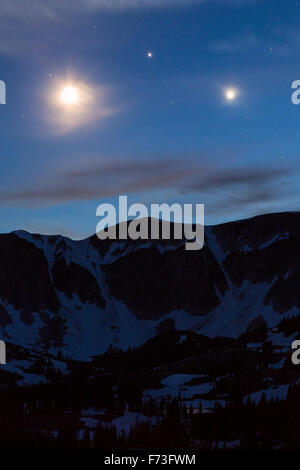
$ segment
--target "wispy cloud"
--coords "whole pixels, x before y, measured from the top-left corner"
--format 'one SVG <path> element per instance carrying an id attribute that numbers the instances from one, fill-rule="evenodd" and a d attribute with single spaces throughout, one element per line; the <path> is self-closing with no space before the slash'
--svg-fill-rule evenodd
<path id="1" fill-rule="evenodd" d="M 87 163 L 88 159 L 81 161 L 72 168 L 69 164 L 53 173 L 46 172 L 39 178 L 39 182 L 29 181 L 26 187 L 0 192 L 0 203 L 22 205 L 30 207 L 43 206 L 50 206 L 79 201 L 100 200 L 104 198 L 112 198 L 122 194 L 136 194 L 143 198 L 146 193 L 155 198 L 158 191 L 167 190 L 176 197 L 183 200 L 186 196 L 194 198 L 206 204 L 210 213 L 222 214 L 229 209 L 232 216 L 237 212 L 258 211 L 262 206 L 277 203 L 292 194 L 292 185 L 281 184 L 292 175 L 293 171 L 287 168 L 277 168 L 273 169 L 248 167 L 238 168 L 215 168 L 207 162 L 201 165 L 193 161 L 166 158 L 149 162 L 136 159 L 119 160 L 107 159 L 100 159 Z"/>
<path id="2" fill-rule="evenodd" d="M 228 39 L 225 37 L 224 39 L 212 42 L 210 46 L 213 51 L 218 52 L 224 53 L 239 52 L 243 52 L 247 51 L 252 48 L 254 49 L 259 46 L 260 42 L 256 35 L 252 33 L 248 33 L 232 38 Z"/>
<path id="3" fill-rule="evenodd" d="M 127 10 L 151 9 L 152 8 L 183 7 L 202 3 L 207 0 L 53 0 L 45 2 L 38 0 L 0 0 L 0 54 L 12 56 L 26 56 L 26 60 L 31 57 L 45 55 L 49 49 L 54 46 L 53 37 L 57 34 L 64 36 L 76 28 L 82 19 L 82 15 L 94 15 L 98 11 L 121 12 Z M 73 31 L 76 40 L 76 32 Z"/>
<path id="4" fill-rule="evenodd" d="M 205 178 L 201 177 L 190 184 L 188 189 L 200 193 L 206 200 L 208 195 L 214 195 L 213 202 L 209 208 L 210 213 L 217 214 L 223 214 L 228 211 L 232 215 L 236 213 L 258 213 L 264 207 L 272 205 L 274 207 L 291 195 L 292 190 L 290 186 L 282 183 L 288 179 L 292 173 L 291 168 L 256 168 L 246 167 L 244 168 L 235 168 L 219 170 L 214 172 L 210 172 Z"/>
<path id="5" fill-rule="evenodd" d="M 242 34 L 233 35 L 227 34 L 222 38 L 211 42 L 209 46 L 212 51 L 218 53 L 230 54 L 231 53 L 248 53 L 252 50 L 256 52 L 258 51 L 262 54 L 268 53 L 272 57 L 291 57 L 295 55 L 299 55 L 300 37 L 300 30 L 289 25 L 279 27 L 270 27 L 268 31 L 262 36 L 257 35 L 252 32 L 246 32 Z"/>
<path id="6" fill-rule="evenodd" d="M 8 192 L 0 192 L 0 202 L 15 202 L 30 206 L 43 205 L 47 206 L 67 202 L 89 200 L 107 197 L 112 197 L 118 194 L 140 192 L 168 187 L 174 187 L 192 174 L 194 170 L 192 165 L 180 163 L 169 160 L 151 162 L 134 160 L 115 160 L 102 158 L 90 163 L 83 162 L 73 168 L 61 166 L 57 172 L 50 174 L 46 171 L 44 176 L 40 176 L 39 183 L 29 182 L 26 188 Z"/>
<path id="7" fill-rule="evenodd" d="M 42 19 L 55 21 L 54 20 L 66 19 L 62 14 L 69 13 L 68 20 L 69 22 L 72 16 L 77 12 L 94 12 L 98 10 L 121 11 L 131 9 L 135 9 L 177 7 L 181 7 L 204 3 L 207 0 L 52 0 L 46 3 L 39 0 L 1 0 L 0 5 L 0 20 L 3 25 L 6 20 L 19 20 L 24 24 L 29 21 L 34 21 Z"/>
<path id="8" fill-rule="evenodd" d="M 41 0 L 1 0 L 0 7 L 1 16 L 25 18 L 35 17 L 36 15 L 43 16 L 49 19 L 56 19 L 58 13 L 66 10 L 73 11 L 77 9 L 92 11 L 99 9 L 114 10 L 139 9 L 151 8 L 182 7 L 206 3 L 223 3 L 227 5 L 244 6 L 258 2 L 260 0 L 52 0 L 49 2 L 41 2 Z"/>
<path id="9" fill-rule="evenodd" d="M 0 0 L 0 54 L 15 56 L 27 55 L 26 59 L 34 55 L 35 50 L 38 55 L 45 54 L 53 40 L 54 28 L 58 28 L 60 34 L 64 34 L 67 30 L 71 31 L 82 19 L 82 15 L 93 15 L 98 12 L 114 12 L 133 11 L 154 9 L 181 8 L 205 4 L 212 2 L 222 5 L 240 7 L 253 3 L 256 0 L 140 0 L 53 0 L 45 2 L 38 0 Z"/>

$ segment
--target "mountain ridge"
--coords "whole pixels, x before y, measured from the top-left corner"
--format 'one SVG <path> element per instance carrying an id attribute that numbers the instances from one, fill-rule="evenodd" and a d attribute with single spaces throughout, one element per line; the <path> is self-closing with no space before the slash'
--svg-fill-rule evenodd
<path id="1" fill-rule="evenodd" d="M 0 235 L 0 331 L 3 338 L 25 347 L 39 347 L 62 352 L 78 359 L 85 359 L 103 352 L 111 345 L 121 349 L 141 345 L 156 332 L 165 321 L 172 321 L 177 329 L 190 330 L 213 337 L 218 335 L 236 337 L 245 332 L 249 324 L 261 315 L 271 329 L 285 316 L 296 315 L 300 307 L 300 297 L 297 286 L 300 279 L 300 213 L 284 212 L 263 215 L 218 225 L 205 227 L 205 246 L 200 251 L 185 251 L 182 240 L 99 240 L 96 235 L 75 241 L 63 236 L 31 234 L 25 231 L 17 231 Z"/>

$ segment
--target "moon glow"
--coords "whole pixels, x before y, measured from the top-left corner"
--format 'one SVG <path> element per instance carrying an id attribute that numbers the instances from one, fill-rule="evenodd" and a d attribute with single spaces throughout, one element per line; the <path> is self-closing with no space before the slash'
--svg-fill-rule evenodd
<path id="1" fill-rule="evenodd" d="M 237 98 L 238 92 L 236 89 L 232 88 L 227 88 L 224 94 L 227 101 L 233 101 Z"/>
<path id="2" fill-rule="evenodd" d="M 61 92 L 61 99 L 64 104 L 69 105 L 77 104 L 79 99 L 78 92 L 77 88 L 73 86 L 69 85 L 69 86 L 64 87 L 62 91 Z"/>
<path id="3" fill-rule="evenodd" d="M 61 134 L 66 134 L 81 128 L 89 126 L 117 112 L 109 102 L 110 88 L 106 85 L 96 85 L 86 80 L 78 79 L 74 73 L 60 79 L 56 78 L 52 80 L 51 86 L 45 95 L 48 106 L 46 117 L 47 121 L 50 123 L 54 133 Z"/>

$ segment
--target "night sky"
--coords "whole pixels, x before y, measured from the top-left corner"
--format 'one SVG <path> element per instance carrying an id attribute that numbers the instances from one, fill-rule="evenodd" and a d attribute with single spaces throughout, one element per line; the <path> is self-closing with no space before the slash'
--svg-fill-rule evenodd
<path id="1" fill-rule="evenodd" d="M 23 229 L 41 233 L 59 233 L 80 239 L 95 232 L 97 222 L 96 209 L 101 202 L 115 202 L 119 194 L 128 194 L 130 202 L 204 203 L 206 224 L 214 224 L 269 212 L 300 210 L 299 174 L 300 170 L 300 106 L 293 105 L 291 83 L 300 78 L 300 2 L 288 0 L 64 0 L 0 0 L 0 78 L 7 84 L 7 105 L 0 105 L 0 200 L 1 232 Z"/>

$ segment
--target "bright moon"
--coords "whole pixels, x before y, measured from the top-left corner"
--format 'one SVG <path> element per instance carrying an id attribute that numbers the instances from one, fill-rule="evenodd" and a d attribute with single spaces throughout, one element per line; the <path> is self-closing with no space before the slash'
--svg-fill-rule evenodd
<path id="1" fill-rule="evenodd" d="M 47 118 L 57 134 L 66 134 L 78 129 L 89 125 L 112 115 L 116 112 L 113 107 L 108 102 L 110 91 L 110 87 L 103 85 L 98 85 L 79 80 L 73 73 L 73 76 L 67 76 L 53 79 L 50 88 L 45 94 L 45 99 L 49 106 L 47 114 Z"/>
<path id="2" fill-rule="evenodd" d="M 233 89 L 234 88 L 230 88 L 226 90 L 225 91 L 225 97 L 228 101 L 232 101 L 236 99 L 237 95 L 237 90 Z"/>
<path id="3" fill-rule="evenodd" d="M 68 105 L 76 104 L 78 101 L 78 91 L 75 87 L 71 86 L 67 86 L 62 90 L 61 94 L 61 98 L 62 102 Z"/>

